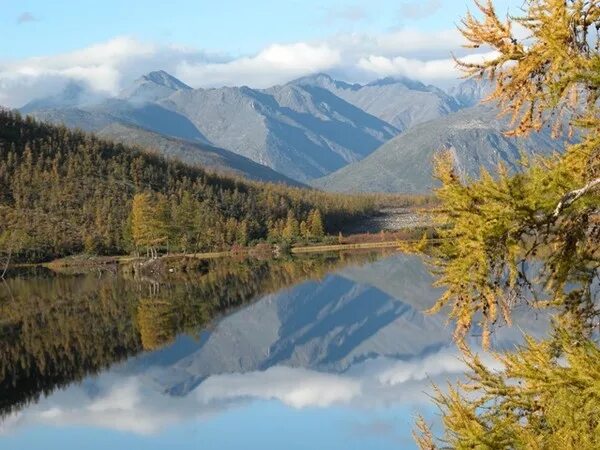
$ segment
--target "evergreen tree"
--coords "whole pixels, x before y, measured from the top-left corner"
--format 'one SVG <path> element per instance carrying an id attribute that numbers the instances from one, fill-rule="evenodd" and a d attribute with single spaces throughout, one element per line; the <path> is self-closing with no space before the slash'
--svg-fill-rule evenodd
<path id="1" fill-rule="evenodd" d="M 290 210 L 288 213 L 284 229 L 283 230 L 283 238 L 290 241 L 298 238 L 300 232 L 298 220 L 296 218 L 293 212 Z"/>
<path id="2" fill-rule="evenodd" d="M 248 239 L 249 231 L 248 220 L 244 220 L 238 224 L 236 232 L 236 243 L 242 246 L 244 246 L 248 244 Z"/>
<path id="3" fill-rule="evenodd" d="M 302 221 L 301 220 L 299 229 L 300 231 L 300 236 L 305 239 L 307 239 L 311 237 L 310 229 L 309 228 L 306 221 Z"/>
<path id="4" fill-rule="evenodd" d="M 444 448 L 572 448 L 591 449 L 600 448 L 600 353 L 597 343 L 600 312 L 593 296 L 600 265 L 600 111 L 598 101 L 600 94 L 600 38 L 594 30 L 600 29 L 600 6 L 596 1 L 566 0 L 527 0 L 524 18 L 499 19 L 492 2 L 477 2 L 483 21 L 468 13 L 462 31 L 472 47 L 491 46 L 498 56 L 480 63 L 459 63 L 468 74 L 490 78 L 497 84 L 491 99 L 499 102 L 504 113 L 512 116 L 515 127 L 508 134 L 522 135 L 550 125 L 558 135 L 565 123 L 580 133 L 581 143 L 568 147 L 562 156 L 525 161 L 522 171 L 511 176 L 503 166 L 496 177 L 484 172 L 478 182 L 464 182 L 455 170 L 450 155 L 442 153 L 436 161 L 436 174 L 443 186 L 436 193 L 441 202 L 439 235 L 442 243 L 425 250 L 440 275 L 438 285 L 446 289 L 433 312 L 449 304 L 456 325 L 455 336 L 472 370 L 471 381 L 464 389 L 454 387 L 447 395 L 439 391 L 437 401 L 443 412 Z M 540 343 L 528 338 L 527 345 L 514 353 L 498 356 L 505 370 L 498 373 L 488 371 L 468 349 L 463 339 L 479 316 L 484 346 L 488 347 L 493 327 L 502 320 L 510 324 L 512 311 L 519 304 L 556 308 L 554 336 Z M 432 433 L 421 420 L 416 438 L 422 449 L 438 448 Z M 523 42 L 514 35 L 515 22 L 525 28 L 530 36 Z"/>
<path id="5" fill-rule="evenodd" d="M 538 342 L 529 336 L 525 345 L 512 352 L 508 352 L 495 356 L 504 370 L 498 371 L 490 369 L 475 354 L 467 353 L 466 358 L 470 370 L 469 379 L 462 389 L 452 386 L 447 394 L 438 388 L 436 402 L 443 413 L 442 421 L 446 429 L 443 448 L 456 449 L 573 449 L 592 450 L 600 448 L 600 347 L 588 339 L 576 344 L 568 334 L 560 333 L 555 342 Z M 422 418 L 418 425 L 421 432 L 416 437 L 421 449 L 437 449 L 436 441 Z"/>
<path id="6" fill-rule="evenodd" d="M 175 244 L 184 252 L 192 251 L 196 249 L 198 242 L 198 233 L 199 233 L 196 214 L 196 205 L 190 193 L 186 191 L 182 195 L 179 203 L 175 202 L 173 209 L 173 239 Z"/>
<path id="7" fill-rule="evenodd" d="M 324 228 L 322 217 L 320 211 L 317 209 L 313 209 L 309 215 L 308 224 L 309 229 L 311 236 L 319 238 L 323 237 L 325 233 Z"/>
<path id="8" fill-rule="evenodd" d="M 41 123 L 13 112 L 0 109 L 0 234 L 15 230 L 28 238 L 13 248 L 12 260 L 27 262 L 45 260 L 87 251 L 103 254 L 120 254 L 132 250 L 136 246 L 156 250 L 161 247 L 177 251 L 222 250 L 236 242 L 251 242 L 267 238 L 280 239 L 287 224 L 288 211 L 297 219 L 305 218 L 306 210 L 319 209 L 333 229 L 374 209 L 376 197 L 351 196 L 249 181 L 210 174 L 197 167 L 192 167 L 132 148 L 104 141 L 82 132 Z M 143 201 L 138 197 L 138 204 L 133 208 L 133 196 L 144 193 L 150 196 Z M 142 214 L 143 220 L 134 219 L 133 209 Z M 291 233 L 297 237 L 299 233 L 292 226 Z"/>
<path id="9" fill-rule="evenodd" d="M 161 245 L 167 241 L 169 234 L 169 226 L 168 205 L 164 196 L 154 194 L 147 192 L 134 195 L 132 205 L 131 220 L 132 234 L 136 247 L 146 248 L 154 258 L 157 256 L 157 247 Z"/>

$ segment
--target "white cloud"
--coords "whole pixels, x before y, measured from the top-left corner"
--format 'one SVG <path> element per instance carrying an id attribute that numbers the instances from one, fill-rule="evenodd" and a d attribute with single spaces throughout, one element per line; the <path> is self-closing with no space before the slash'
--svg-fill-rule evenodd
<path id="1" fill-rule="evenodd" d="M 162 45 L 144 42 L 128 37 L 118 37 L 108 41 L 67 53 L 0 62 L 0 105 L 19 107 L 33 99 L 57 93 L 70 81 L 79 82 L 97 94 L 112 96 L 136 78 L 152 70 L 166 70 L 194 87 L 220 87 L 226 85 L 248 85 L 257 89 L 286 82 L 297 77 L 325 71 L 348 81 L 370 81 L 378 76 L 402 75 L 431 82 L 447 82 L 458 76 L 449 57 L 451 51 L 460 51 L 461 38 L 455 30 L 428 32 L 407 28 L 382 34 L 349 33 L 337 35 L 321 41 L 270 45 L 254 55 L 236 57 L 185 47 Z"/>
<path id="2" fill-rule="evenodd" d="M 404 361 L 398 361 L 380 373 L 377 377 L 379 382 L 383 385 L 390 386 L 394 386 L 413 381 L 418 382 L 443 376 L 454 375 L 458 375 L 463 373 L 468 369 L 459 351 L 454 351 L 443 350 L 443 351 L 427 356 L 423 358 Z M 502 368 L 500 364 L 496 359 L 492 358 L 490 354 L 484 353 L 481 357 L 487 367 L 494 370 L 498 370 Z"/>
<path id="3" fill-rule="evenodd" d="M 120 67 L 133 59 L 144 58 L 154 54 L 156 50 L 152 45 L 144 44 L 129 38 L 116 38 L 105 43 L 96 45 L 80 50 L 54 56 L 38 57 L 30 58 L 20 61 L 0 64 L 0 85 L 3 89 L 6 84 L 15 83 L 34 85 L 39 80 L 54 78 L 66 78 L 87 83 L 96 89 L 113 93 L 117 90 L 121 74 Z"/>
<path id="4" fill-rule="evenodd" d="M 247 84 L 253 87 L 268 87 L 274 84 L 285 82 L 305 74 L 331 69 L 341 62 L 340 52 L 324 44 L 314 45 L 302 43 L 287 45 L 273 45 L 269 47 L 252 57 L 244 57 L 223 63 L 203 63 L 191 64 L 185 61 L 177 68 L 176 74 L 192 85 L 201 86 L 219 86 L 226 85 Z"/>
<path id="5" fill-rule="evenodd" d="M 175 46 L 161 46 L 144 42 L 128 37 L 119 37 L 103 43 L 66 53 L 51 56 L 35 57 L 12 61 L 0 61 L 0 102 L 7 106 L 18 107 L 33 99 L 58 93 L 69 81 L 76 81 L 94 91 L 109 95 L 116 95 L 122 87 L 144 73 L 152 70 L 163 69 L 173 72 L 182 61 L 222 61 L 223 56 Z"/>
<path id="6" fill-rule="evenodd" d="M 243 374 L 234 374 L 215 376 L 208 379 L 196 390 L 196 396 L 204 403 L 219 400 L 234 400 L 248 397 L 261 399 L 278 400 L 287 405 L 295 408 L 316 407 L 325 407 L 335 404 L 347 403 L 361 394 L 361 386 L 360 381 L 343 377 L 296 368 L 280 367 L 274 367 L 262 372 L 255 372 Z"/>
<path id="7" fill-rule="evenodd" d="M 461 73 L 456 66 L 456 62 L 451 58 L 428 60 L 413 59 L 400 56 L 390 58 L 390 57 L 372 55 L 367 57 L 362 58 L 358 63 L 361 68 L 378 76 L 396 76 L 400 75 L 424 81 L 435 82 L 454 80 L 460 77 Z M 489 52 L 460 58 L 463 62 L 476 62 L 491 59 L 498 55 L 493 52 Z"/>
<path id="8" fill-rule="evenodd" d="M 455 29 L 441 30 L 434 32 L 427 32 L 418 29 L 406 28 L 407 29 L 397 30 L 390 33 L 379 36 L 377 40 L 378 48 L 372 50 L 380 54 L 404 52 L 415 54 L 435 50 L 442 50 L 445 52 L 450 52 L 458 49 L 464 42 L 459 32 Z"/>

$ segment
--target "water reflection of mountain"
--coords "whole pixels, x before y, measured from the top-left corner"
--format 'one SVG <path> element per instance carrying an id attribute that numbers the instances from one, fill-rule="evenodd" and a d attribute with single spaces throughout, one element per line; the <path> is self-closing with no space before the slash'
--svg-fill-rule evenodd
<path id="1" fill-rule="evenodd" d="M 270 295 L 251 305 L 226 317 L 204 336 L 202 344 L 175 362 L 171 360 L 168 369 L 155 372 L 152 377 L 167 392 L 174 395 L 185 395 L 209 377 L 220 374 L 262 371 L 277 366 L 309 369 L 321 372 L 343 373 L 367 361 L 383 358 L 395 360 L 422 360 L 444 349 L 454 349 L 451 341 L 452 325 L 447 325 L 445 315 L 427 315 L 423 313 L 437 298 L 440 291 L 432 287 L 432 277 L 420 260 L 415 256 L 397 255 L 362 267 L 346 269 L 327 276 L 322 280 L 305 282 L 291 289 Z M 509 347 L 520 341 L 522 332 L 518 327 L 510 330 L 499 329 L 494 338 L 496 347 Z M 517 318 L 517 324 L 541 333 L 544 325 L 530 316 Z"/>
<path id="2" fill-rule="evenodd" d="M 195 334 L 215 317 L 265 294 L 276 291 L 308 279 L 322 277 L 325 273 L 345 265 L 372 261 L 377 255 L 359 254 L 355 255 L 329 255 L 311 258 L 297 258 L 292 260 L 248 261 L 221 260 L 217 263 L 202 263 L 163 277 L 159 282 L 146 278 L 140 281 L 124 273 L 112 273 L 66 276 L 36 271 L 34 276 L 19 275 L 0 285 L 0 412 L 9 412 L 40 396 L 109 367 L 114 363 L 145 350 L 156 350 L 171 342 L 181 333 Z M 199 343 L 188 339 L 179 339 L 171 350 L 149 357 L 174 362 L 198 347 Z"/>
<path id="3" fill-rule="evenodd" d="M 3 341 L 10 343 L 9 350 L 2 348 L 2 400 L 4 410 L 21 408 L 27 400 L 78 379 L 83 381 L 21 410 L 19 426 L 81 424 L 134 433 L 158 432 L 177 422 L 224 412 L 232 406 L 247 403 L 249 399 L 275 400 L 293 408 L 351 405 L 362 407 L 402 405 L 423 400 L 429 377 L 440 382 L 465 370 L 451 341 L 452 326 L 445 323 L 445 315 L 429 316 L 422 313 L 439 295 L 426 268 L 416 256 L 396 255 L 382 259 L 361 256 L 357 262 L 369 261 L 369 265 L 353 264 L 354 259 L 327 258 L 274 262 L 234 263 L 164 281 L 158 295 L 148 296 L 148 286 L 120 278 L 100 285 L 87 277 L 78 277 L 76 283 L 59 277 L 32 291 L 31 282 L 13 281 L 12 290 L 24 282 L 23 291 L 31 294 L 23 312 L 2 303 L 2 311 L 11 313 L 2 324 Z M 511 346 L 522 339 L 520 327 L 541 335 L 545 324 L 529 315 L 517 318 L 517 328 L 499 330 L 494 339 L 498 347 Z M 49 288 L 60 294 L 44 310 Z M 231 311 L 203 330 L 212 318 L 225 311 Z M 133 356 L 105 371 L 115 360 Z M 258 296 L 258 301 L 243 305 Z"/>

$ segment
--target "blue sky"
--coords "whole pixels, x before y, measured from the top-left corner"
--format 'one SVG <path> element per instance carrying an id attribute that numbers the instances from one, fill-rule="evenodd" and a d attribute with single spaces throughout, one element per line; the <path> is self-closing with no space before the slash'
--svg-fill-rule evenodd
<path id="1" fill-rule="evenodd" d="M 403 27 L 417 27 L 427 31 L 452 28 L 473 1 L 467 0 L 423 0 L 419 1 L 377 0 L 354 2 L 335 0 L 289 0 L 285 1 L 259 0 L 250 1 L 234 0 L 207 1 L 203 0 L 146 1 L 142 0 L 107 0 L 100 2 L 93 0 L 0 0 L 3 12 L 1 26 L 13 37 L 2 49 L 2 57 L 18 58 L 64 52 L 125 35 L 157 42 L 166 42 L 225 52 L 235 55 L 253 53 L 270 44 L 322 39 L 336 33 L 359 32 L 379 33 Z M 511 5 L 518 5 L 519 1 L 502 0 L 497 2 L 501 9 L 507 9 Z"/>
<path id="2" fill-rule="evenodd" d="M 442 85 L 456 78 L 447 60 L 451 51 L 460 51 L 460 41 L 454 26 L 473 2 L 469 0 L 374 0 L 357 2 L 334 0 L 243 1 L 239 0 L 177 0 L 173 1 L 107 0 L 101 2 L 89 0 L 0 0 L 0 25 L 10 40 L 0 42 L 0 104 L 16 105 L 31 96 L 38 96 L 52 91 L 70 79 L 85 83 L 92 89 L 113 94 L 148 69 L 167 69 L 195 87 L 241 84 L 264 87 L 317 71 L 326 71 L 350 81 L 366 81 L 384 76 L 409 76 Z M 521 4 L 521 0 L 497 0 L 499 10 L 504 12 Z"/>

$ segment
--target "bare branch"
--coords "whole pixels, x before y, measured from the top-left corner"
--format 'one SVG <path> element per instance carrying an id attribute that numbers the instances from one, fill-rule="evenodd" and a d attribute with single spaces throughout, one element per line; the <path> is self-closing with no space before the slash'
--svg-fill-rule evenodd
<path id="1" fill-rule="evenodd" d="M 590 192 L 596 188 L 600 187 L 600 178 L 595 178 L 597 179 L 592 180 L 583 187 L 579 189 L 570 192 L 563 196 L 556 208 L 553 214 L 553 217 L 556 218 L 560 215 L 563 210 L 571 205 L 580 198 Z"/>
<path id="2" fill-rule="evenodd" d="M 10 248 L 3 271 L 0 275 L 0 280 L 4 280 L 6 274 L 9 266 L 10 265 L 10 261 L 12 254 L 12 248 Z"/>

